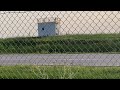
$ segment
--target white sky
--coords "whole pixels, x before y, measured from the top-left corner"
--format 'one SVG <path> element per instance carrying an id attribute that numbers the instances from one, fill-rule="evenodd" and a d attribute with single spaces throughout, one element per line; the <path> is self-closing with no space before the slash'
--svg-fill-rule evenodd
<path id="1" fill-rule="evenodd" d="M 10 11 L 0 11 L 0 38 L 10 37 L 25 36 L 29 36 L 27 35 L 33 36 L 37 36 L 38 34 L 38 32 L 37 27 L 38 29 L 37 19 L 41 18 L 45 18 L 45 17 L 49 18 L 50 17 L 57 17 L 61 19 L 60 24 L 60 34 L 67 34 L 65 33 L 74 34 L 86 34 L 111 33 L 119 33 L 120 31 L 120 12 L 118 11 Z"/>

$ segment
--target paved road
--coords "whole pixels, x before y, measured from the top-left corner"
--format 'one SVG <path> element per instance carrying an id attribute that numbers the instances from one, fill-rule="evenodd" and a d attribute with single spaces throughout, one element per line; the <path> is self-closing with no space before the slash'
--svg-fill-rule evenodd
<path id="1" fill-rule="evenodd" d="M 0 65 L 74 65 L 89 66 L 120 66 L 120 54 L 13 54 L 11 55 L 0 55 Z"/>

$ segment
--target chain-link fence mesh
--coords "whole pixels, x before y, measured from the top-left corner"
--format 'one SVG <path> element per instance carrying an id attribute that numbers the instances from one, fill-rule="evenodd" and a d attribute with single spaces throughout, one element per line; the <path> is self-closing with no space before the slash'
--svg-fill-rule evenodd
<path id="1" fill-rule="evenodd" d="M 0 14 L 0 65 L 3 66 L 26 65 L 35 65 L 36 70 L 40 69 L 39 66 L 51 66 L 49 65 L 56 66 L 75 66 L 73 67 L 80 66 L 120 66 L 120 31 L 120 12 L 118 11 L 1 11 Z M 21 66 L 21 71 L 18 71 L 19 75 L 20 75 L 25 72 L 24 71 Z M 33 70 L 31 75 L 35 76 L 37 71 Z M 42 68 L 43 69 L 39 70 L 39 76 L 42 71 L 40 71 L 45 69 L 42 67 Z M 27 66 L 25 71 L 28 71 Z M 14 69 L 17 71 L 16 67 Z M 1 73 L 1 77 L 3 76 Z M 46 74 L 45 77 L 47 78 Z"/>

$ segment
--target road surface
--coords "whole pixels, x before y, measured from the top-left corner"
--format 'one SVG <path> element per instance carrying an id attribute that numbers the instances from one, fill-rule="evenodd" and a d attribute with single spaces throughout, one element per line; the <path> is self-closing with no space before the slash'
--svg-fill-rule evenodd
<path id="1" fill-rule="evenodd" d="M 74 65 L 89 66 L 120 66 L 120 54 L 10 54 L 6 55 L 2 54 L 4 55 L 0 55 L 0 65 Z"/>

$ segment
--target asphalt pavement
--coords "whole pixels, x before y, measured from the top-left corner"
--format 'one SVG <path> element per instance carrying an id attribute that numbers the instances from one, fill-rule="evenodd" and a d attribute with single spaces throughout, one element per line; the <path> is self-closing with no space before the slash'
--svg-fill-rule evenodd
<path id="1" fill-rule="evenodd" d="M 3 54 L 1 55 L 0 56 L 0 65 L 72 65 L 87 66 L 120 66 L 120 54 Z"/>

